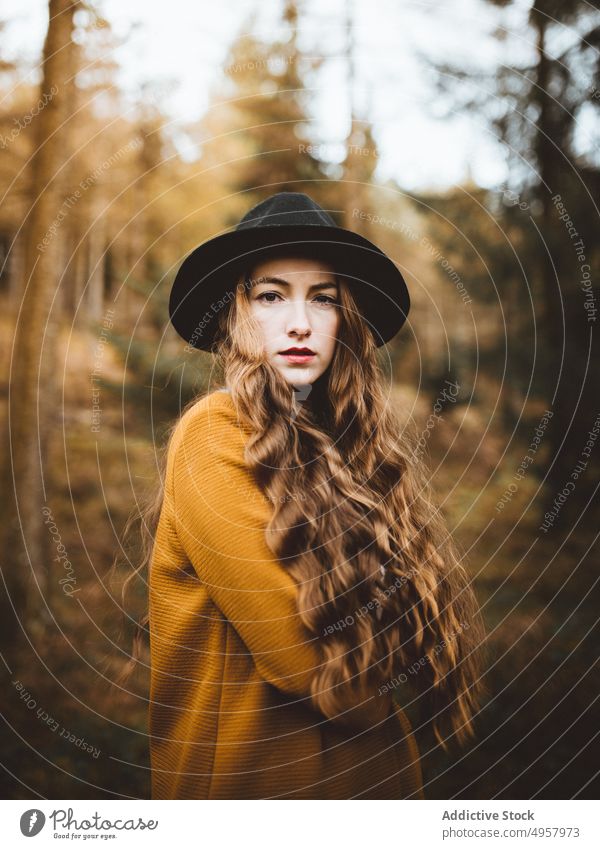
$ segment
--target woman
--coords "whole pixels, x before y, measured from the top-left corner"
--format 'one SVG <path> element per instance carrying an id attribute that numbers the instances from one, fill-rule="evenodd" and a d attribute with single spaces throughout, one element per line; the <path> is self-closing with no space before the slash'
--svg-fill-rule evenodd
<path id="1" fill-rule="evenodd" d="M 172 288 L 169 313 L 176 330 L 194 347 L 215 352 L 223 370 L 224 386 L 190 402 L 170 434 L 158 524 L 149 568 L 151 683 L 149 717 L 153 798 L 268 799 L 424 798 L 419 755 L 409 720 L 399 705 L 410 679 L 428 707 L 425 718 L 445 747 L 445 728 L 461 742 L 470 734 L 480 691 L 477 660 L 482 631 L 474 595 L 441 520 L 428 498 L 423 466 L 412 460 L 384 392 L 375 350 L 395 334 L 406 319 L 410 302 L 404 281 L 393 263 L 371 242 L 338 226 L 308 195 L 283 192 L 251 209 L 234 230 L 199 246 L 183 263 Z"/>

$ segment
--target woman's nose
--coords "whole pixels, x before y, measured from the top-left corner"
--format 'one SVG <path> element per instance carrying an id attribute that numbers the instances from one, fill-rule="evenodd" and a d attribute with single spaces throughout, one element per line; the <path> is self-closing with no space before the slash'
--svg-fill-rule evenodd
<path id="1" fill-rule="evenodd" d="M 311 332 L 310 322 L 306 304 L 304 299 L 294 301 L 290 301 L 286 321 L 286 331 L 304 334 Z"/>

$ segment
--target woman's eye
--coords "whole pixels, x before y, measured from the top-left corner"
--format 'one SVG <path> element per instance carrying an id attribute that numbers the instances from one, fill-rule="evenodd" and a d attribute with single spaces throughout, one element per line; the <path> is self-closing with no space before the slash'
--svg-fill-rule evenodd
<path id="1" fill-rule="evenodd" d="M 276 298 L 280 298 L 279 294 L 270 290 L 269 292 L 264 292 L 257 296 L 256 300 L 262 301 L 268 303 L 274 303 L 277 301 L 272 300 L 270 296 L 274 296 Z M 325 295 L 320 295 L 315 298 L 316 303 L 327 305 L 335 305 L 338 303 L 335 298 Z"/>
<path id="2" fill-rule="evenodd" d="M 257 300 L 262 300 L 266 298 L 268 296 L 275 295 L 273 296 L 279 297 L 278 293 L 274 292 L 265 292 L 257 296 Z M 270 300 L 265 301 L 268 303 L 274 303 L 274 301 Z"/>

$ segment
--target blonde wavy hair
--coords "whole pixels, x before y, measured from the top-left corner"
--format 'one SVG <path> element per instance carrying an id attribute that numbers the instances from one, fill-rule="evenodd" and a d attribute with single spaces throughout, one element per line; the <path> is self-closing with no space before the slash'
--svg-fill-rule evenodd
<path id="1" fill-rule="evenodd" d="M 239 277 L 231 307 L 218 313 L 219 332 L 213 348 L 240 419 L 250 425 L 252 434 L 246 446 L 246 460 L 264 494 L 273 502 L 273 514 L 265 530 L 268 547 L 298 582 L 297 609 L 308 632 L 318 636 L 324 662 L 312 682 L 311 698 L 315 708 L 330 718 L 355 702 L 358 692 L 393 691 L 398 681 L 412 683 L 419 700 L 419 714 L 445 750 L 448 736 L 462 744 L 474 734 L 473 720 L 485 688 L 482 682 L 482 645 L 486 634 L 471 583 L 439 510 L 432 501 L 426 466 L 414 453 L 415 436 L 402 429 L 387 399 L 373 335 L 361 315 L 352 281 L 338 275 L 340 327 L 332 362 L 300 404 L 294 389 L 263 354 L 262 336 L 250 310 L 251 268 Z M 153 541 L 163 501 L 163 488 L 140 514 L 144 555 L 134 574 L 151 565 Z M 135 665 L 140 652 L 142 631 L 138 629 L 129 666 Z M 169 446 L 167 441 L 160 458 L 163 471 Z M 141 630 L 148 622 L 148 613 L 139 624 Z"/>

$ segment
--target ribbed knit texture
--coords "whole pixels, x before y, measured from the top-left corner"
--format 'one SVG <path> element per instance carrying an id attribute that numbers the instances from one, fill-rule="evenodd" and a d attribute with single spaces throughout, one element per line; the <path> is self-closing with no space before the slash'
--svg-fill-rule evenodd
<path id="1" fill-rule="evenodd" d="M 296 609 L 296 583 L 266 545 L 263 531 L 274 507 L 255 482 L 244 458 L 244 447 L 249 434 L 239 423 L 232 398 L 225 392 L 212 392 L 186 411 L 176 426 L 167 459 L 165 493 L 150 570 L 150 618 L 151 682 L 149 722 L 153 798 L 204 799 L 270 799 L 424 798 L 417 746 L 406 714 L 396 706 L 383 718 L 363 705 L 350 721 L 329 720 L 310 706 L 310 682 L 322 660 L 317 640 L 302 623 Z"/>

